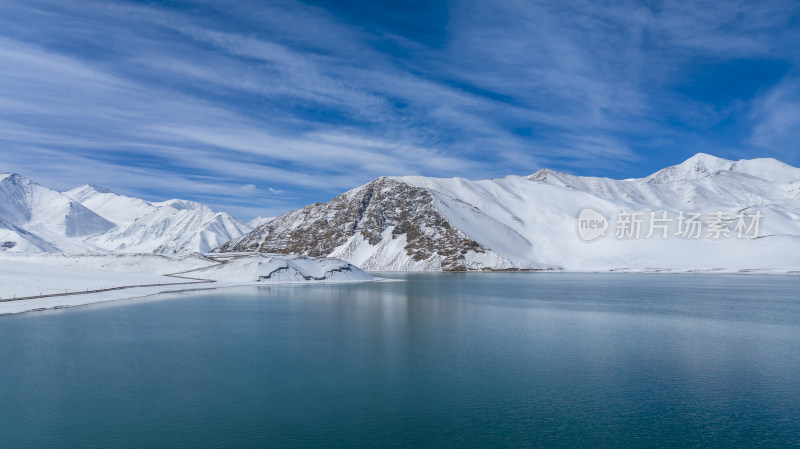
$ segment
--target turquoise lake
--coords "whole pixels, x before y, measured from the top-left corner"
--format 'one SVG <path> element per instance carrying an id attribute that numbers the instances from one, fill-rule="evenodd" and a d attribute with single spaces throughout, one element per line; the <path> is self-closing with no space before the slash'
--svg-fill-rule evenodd
<path id="1" fill-rule="evenodd" d="M 380 273 L 393 281 L 361 284 L 253 287 L 204 291 L 0 318 L 0 448 L 321 448 L 524 447 L 573 448 L 800 447 L 800 276 L 734 275 L 511 273 Z"/>

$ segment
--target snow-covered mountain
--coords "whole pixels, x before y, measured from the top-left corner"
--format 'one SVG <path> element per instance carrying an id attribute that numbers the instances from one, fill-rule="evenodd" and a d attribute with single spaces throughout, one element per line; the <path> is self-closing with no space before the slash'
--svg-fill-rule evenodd
<path id="1" fill-rule="evenodd" d="M 272 220 L 248 234 L 222 246 L 219 251 L 283 252 L 341 258 L 368 270 L 555 269 L 588 270 L 626 269 L 725 270 L 772 268 L 787 271 L 800 268 L 800 170 L 772 159 L 730 161 L 699 153 L 685 162 L 641 179 L 619 180 L 576 176 L 545 169 L 527 177 L 510 176 L 500 179 L 473 181 L 459 178 L 383 177 L 341 195 L 326 203 L 317 203 Z M 719 211 L 724 213 L 726 234 L 734 234 L 737 219 L 750 225 L 758 221 L 758 238 L 709 238 L 705 227 L 700 238 L 685 237 L 670 227 L 667 238 L 648 237 L 647 222 L 640 237 L 614 234 L 625 227 L 619 213 L 640 213 L 649 219 L 649 212 L 667 213 L 672 226 L 677 226 L 680 213 L 700 213 L 704 219 Z M 606 217 L 608 230 L 604 236 L 590 242 L 579 239 L 578 216 L 587 207 Z"/>
<path id="2" fill-rule="evenodd" d="M 40 185 L 17 174 L 2 174 L 0 178 L 0 252 L 55 252 L 82 253 L 113 252 L 175 254 L 207 251 L 233 238 L 241 236 L 253 228 L 222 212 L 215 212 L 203 204 L 182 200 L 152 202 L 116 194 L 104 188 L 87 185 L 62 193 Z"/>
<path id="3" fill-rule="evenodd" d="M 215 212 L 203 204 L 174 200 L 170 202 L 158 203 L 156 210 L 139 218 L 129 225 L 89 239 L 91 244 L 112 252 L 126 252 L 168 254 L 182 254 L 196 252 L 207 252 L 223 243 L 249 232 L 252 228 L 223 212 Z"/>
<path id="4" fill-rule="evenodd" d="M 84 206 L 79 202 L 17 174 L 1 174 L 0 179 L 0 250 L 19 252 L 46 252 L 69 251 L 83 252 L 88 248 L 81 241 L 89 236 L 106 232 L 114 228 L 114 224 Z"/>
<path id="5" fill-rule="evenodd" d="M 486 252 L 477 243 L 452 226 L 440 212 L 431 192 L 391 178 L 384 177 L 335 198 L 329 203 L 317 203 L 272 220 L 245 236 L 221 246 L 218 251 L 254 251 L 290 254 L 344 254 L 346 259 L 356 260 L 372 269 L 396 269 L 419 270 L 431 268 L 461 269 L 459 256 L 467 254 L 473 259 Z"/>
<path id="6" fill-rule="evenodd" d="M 172 254 L 183 254 L 195 252 L 207 252 L 223 243 L 249 232 L 252 228 L 224 212 L 215 212 L 206 205 L 191 201 L 175 199 L 162 202 L 149 202 L 136 198 L 116 194 L 108 190 L 89 185 L 85 185 L 64 193 L 118 226 L 108 232 L 90 237 L 86 241 L 93 246 L 109 252 Z"/>

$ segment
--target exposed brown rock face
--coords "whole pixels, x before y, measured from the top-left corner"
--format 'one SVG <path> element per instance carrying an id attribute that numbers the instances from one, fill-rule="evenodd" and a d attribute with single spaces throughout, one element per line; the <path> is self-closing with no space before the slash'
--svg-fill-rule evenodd
<path id="1" fill-rule="evenodd" d="M 277 218 L 238 239 L 221 246 L 216 251 L 251 251 L 316 256 L 327 256 L 358 232 L 372 245 L 376 245 L 386 238 L 394 239 L 401 235 L 406 237 L 405 250 L 416 262 L 441 256 L 441 270 L 465 270 L 464 255 L 470 252 L 482 253 L 487 250 L 451 225 L 434 206 L 434 198 L 428 190 L 412 186 L 390 178 L 382 177 L 354 190 L 338 196 L 328 203 L 317 203 Z M 382 235 L 389 227 L 393 227 L 390 236 Z"/>

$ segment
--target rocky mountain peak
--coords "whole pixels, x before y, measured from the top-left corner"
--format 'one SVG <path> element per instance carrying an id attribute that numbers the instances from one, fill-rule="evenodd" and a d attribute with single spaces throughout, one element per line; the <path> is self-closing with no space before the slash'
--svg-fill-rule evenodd
<path id="1" fill-rule="evenodd" d="M 225 244 L 217 251 L 254 251 L 315 256 L 331 254 L 349 243 L 360 242 L 375 246 L 389 242 L 402 244 L 410 263 L 427 261 L 441 269 L 448 270 L 465 270 L 464 257 L 470 251 L 480 253 L 486 251 L 483 247 L 452 226 L 435 207 L 433 197 L 427 189 L 415 187 L 389 177 L 381 177 L 365 185 L 338 196 L 328 203 L 317 203 L 272 220 L 245 237 Z"/>

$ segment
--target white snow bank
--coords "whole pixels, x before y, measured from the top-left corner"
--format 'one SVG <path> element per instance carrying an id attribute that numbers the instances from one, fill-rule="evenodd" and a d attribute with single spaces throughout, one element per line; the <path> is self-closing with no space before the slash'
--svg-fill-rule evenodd
<path id="1" fill-rule="evenodd" d="M 301 256 L 294 256 L 267 254 L 249 254 L 223 253 L 213 255 L 213 259 L 219 262 L 213 265 L 180 273 L 181 276 L 214 280 L 222 282 L 240 282 L 277 283 L 318 282 L 323 281 L 334 282 L 370 281 L 375 279 L 357 267 L 347 262 L 332 258 L 316 258 Z"/>
<path id="2" fill-rule="evenodd" d="M 0 259 L 0 315 L 89 304 L 191 289 L 286 283 L 352 282 L 376 280 L 357 267 L 338 259 L 260 254 L 222 254 L 211 257 L 200 254 L 181 257 L 171 257 L 147 254 L 101 255 L 26 254 L 1 254 Z M 17 300 L 16 298 L 33 296 L 37 298 Z"/>

